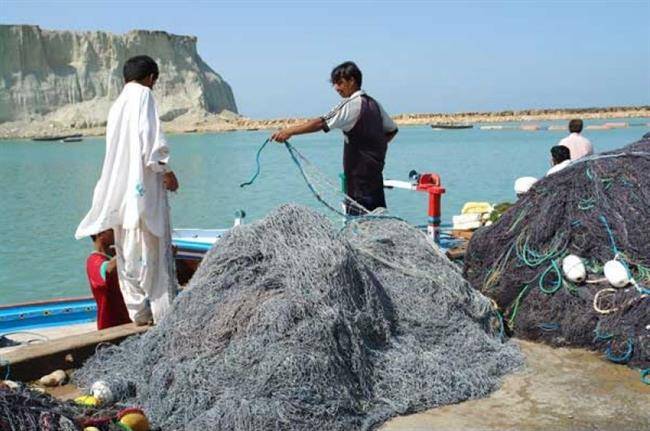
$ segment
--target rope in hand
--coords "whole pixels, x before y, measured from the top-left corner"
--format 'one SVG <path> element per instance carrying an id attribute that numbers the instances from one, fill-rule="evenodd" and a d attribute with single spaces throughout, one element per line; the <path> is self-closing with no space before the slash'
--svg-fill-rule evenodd
<path id="1" fill-rule="evenodd" d="M 319 193 L 315 190 L 304 169 L 303 163 L 307 164 L 311 164 L 307 158 L 303 156 L 300 152 L 287 141 L 286 140 L 285 145 L 291 157 L 291 158 L 298 168 L 300 172 L 303 179 L 312 193 L 316 199 L 329 209 L 339 215 L 346 218 L 349 217 L 348 215 L 326 202 Z"/>
<path id="2" fill-rule="evenodd" d="M 292 145 L 288 141 L 284 142 L 285 147 L 289 153 L 292 160 L 299 170 L 303 179 L 315 198 L 327 208 L 338 215 L 342 217 L 347 221 L 355 220 L 360 218 L 369 219 L 389 219 L 405 221 L 397 216 L 377 215 L 373 215 L 364 207 L 348 195 L 344 193 L 344 200 L 365 213 L 360 216 L 353 216 L 349 215 L 328 203 L 316 189 L 305 170 L 305 165 L 312 166 L 314 165 Z M 256 171 L 249 181 L 240 184 L 241 188 L 251 185 L 255 182 L 261 171 L 261 165 L 260 160 L 262 151 L 271 140 L 270 138 L 265 140 L 256 153 Z"/>
<path id="3" fill-rule="evenodd" d="M 329 209 L 339 215 L 347 218 L 349 216 L 326 202 L 316 190 L 309 179 L 304 169 L 303 164 L 311 164 L 307 158 L 303 156 L 300 152 L 287 141 L 284 142 L 285 147 L 289 153 L 291 158 L 299 170 L 303 179 L 314 196 L 315 198 Z M 256 156 L 256 171 L 249 181 L 240 184 L 241 188 L 251 185 L 255 182 L 261 171 L 261 165 L 260 161 L 261 153 L 269 142 L 272 142 L 270 138 L 267 138 L 257 151 Z"/>
<path id="4" fill-rule="evenodd" d="M 257 150 L 256 159 L 256 171 L 250 180 L 239 185 L 242 188 L 253 184 L 259 175 L 261 171 L 260 157 L 261 153 L 267 144 L 272 141 L 270 139 L 266 139 L 259 149 Z"/>

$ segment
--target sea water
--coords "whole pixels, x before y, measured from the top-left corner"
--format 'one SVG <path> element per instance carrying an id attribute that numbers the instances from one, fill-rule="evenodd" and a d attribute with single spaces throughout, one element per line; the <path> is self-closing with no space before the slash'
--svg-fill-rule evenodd
<path id="1" fill-rule="evenodd" d="M 97 137 L 76 143 L 36 142 L 25 140 L 0 140 L 0 305 L 90 294 L 85 273 L 85 258 L 92 249 L 90 239 L 74 240 L 74 231 L 90 207 L 93 190 L 100 173 L 105 150 L 103 138 Z M 328 212 L 312 195 L 283 145 L 268 145 L 261 155 L 261 174 L 253 185 L 243 189 L 238 186 L 249 179 L 255 170 L 255 154 L 270 133 L 266 131 L 207 134 L 168 135 L 172 153 L 171 164 L 180 182 L 179 192 L 171 195 L 172 221 L 174 228 L 220 228 L 232 226 L 236 210 L 244 209 L 247 223 L 261 218 L 273 208 L 286 202 L 297 202 Z M 409 171 L 438 173 L 446 190 L 442 200 L 443 222 L 449 222 L 466 201 L 515 201 L 513 182 L 519 176 L 543 176 L 549 167 L 549 149 L 567 134 L 561 131 L 482 130 L 474 129 L 438 131 L 426 126 L 404 126 L 389 147 L 384 174 L 385 178 L 407 180 Z M 337 132 L 294 137 L 291 142 L 335 184 L 342 169 L 342 136 Z M 386 191 L 387 204 L 391 212 L 417 225 L 427 224 L 427 197 L 425 193 L 394 189 Z M 646 125 L 619 129 L 584 131 L 597 151 L 611 150 L 635 141 L 650 130 L 647 126 L 648 119 L 626 120 Z M 592 122 L 602 124 L 606 119 Z"/>

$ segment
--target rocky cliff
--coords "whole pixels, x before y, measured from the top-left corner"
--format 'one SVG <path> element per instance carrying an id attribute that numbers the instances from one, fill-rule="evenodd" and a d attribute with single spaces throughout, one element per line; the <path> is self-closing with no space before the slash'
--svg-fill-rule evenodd
<path id="1" fill-rule="evenodd" d="M 231 88 L 197 53 L 195 37 L 174 35 L 158 31 L 131 31 L 122 35 L 100 32 L 48 31 L 32 25 L 0 25 L 0 122 L 21 121 L 31 122 L 45 120 L 65 126 L 80 128 L 103 126 L 110 105 L 123 87 L 122 66 L 125 60 L 134 55 L 147 54 L 158 62 L 161 74 L 154 90 L 163 122 L 183 117 L 200 117 L 225 110 L 236 113 L 237 109 Z"/>

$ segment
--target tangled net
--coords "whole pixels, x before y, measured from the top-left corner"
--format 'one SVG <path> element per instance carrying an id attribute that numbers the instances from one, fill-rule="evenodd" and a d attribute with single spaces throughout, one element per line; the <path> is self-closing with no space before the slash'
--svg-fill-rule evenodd
<path id="1" fill-rule="evenodd" d="M 493 225 L 477 231 L 470 242 L 465 260 L 465 275 L 472 285 L 498 303 L 515 335 L 532 340 L 539 340 L 558 346 L 578 346 L 602 350 L 610 361 L 646 368 L 650 366 L 650 236 L 650 135 L 646 135 L 642 140 L 621 149 L 587 158 L 541 180 Z M 613 258 L 625 263 L 635 281 L 624 288 L 614 289 L 603 276 L 603 265 Z M 562 258 L 569 254 L 575 254 L 583 259 L 589 275 L 587 283 L 577 285 L 562 277 Z"/>
<path id="2" fill-rule="evenodd" d="M 15 388 L 11 388 L 0 382 L 0 431 L 77 431 L 83 429 L 87 426 L 101 424 L 102 431 L 124 431 L 110 419 L 116 415 L 117 409 L 111 408 L 103 408 L 85 407 L 69 402 L 62 402 L 51 396 L 21 385 Z"/>
<path id="3" fill-rule="evenodd" d="M 499 332 L 501 321 L 490 300 L 471 288 L 458 271 L 422 233 L 405 223 L 394 219 L 363 217 L 338 230 L 323 216 L 303 207 L 286 204 L 254 224 L 234 228 L 207 254 L 187 290 L 180 294 L 163 322 L 141 336 L 129 338 L 120 345 L 101 348 L 74 376 L 79 386 L 88 387 L 96 380 L 106 380 L 117 396 L 142 407 L 154 424 L 165 430 L 348 430 L 371 429 L 392 416 L 484 396 L 497 387 L 501 376 L 522 364 L 522 357 L 515 345 L 503 342 Z M 135 387 L 135 394 L 130 398 L 118 388 Z"/>
<path id="4" fill-rule="evenodd" d="M 14 389 L 0 385 L 0 431 L 34 430 L 45 429 L 68 431 L 76 431 L 78 428 L 73 420 L 77 413 L 75 409 L 57 401 L 46 395 L 35 392 L 22 387 Z"/>

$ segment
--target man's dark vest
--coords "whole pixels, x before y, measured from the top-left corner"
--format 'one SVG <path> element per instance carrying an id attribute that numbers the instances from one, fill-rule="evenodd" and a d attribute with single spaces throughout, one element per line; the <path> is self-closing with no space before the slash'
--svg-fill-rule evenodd
<path id="1" fill-rule="evenodd" d="M 348 139 L 344 146 L 343 165 L 347 183 L 347 194 L 353 198 L 355 198 L 374 193 L 383 189 L 383 178 L 382 174 L 387 147 L 387 139 L 383 127 L 383 123 L 380 108 L 376 101 L 367 95 L 361 95 L 362 100 L 359 118 L 352 129 L 344 133 Z"/>

